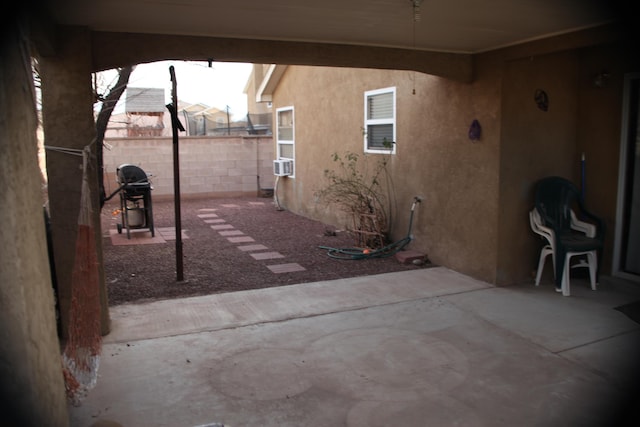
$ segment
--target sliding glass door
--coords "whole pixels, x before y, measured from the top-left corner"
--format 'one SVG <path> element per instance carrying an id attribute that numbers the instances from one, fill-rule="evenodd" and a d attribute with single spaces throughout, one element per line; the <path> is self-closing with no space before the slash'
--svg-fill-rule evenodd
<path id="1" fill-rule="evenodd" d="M 614 274 L 621 277 L 640 282 L 640 73 L 634 73 L 625 76 L 625 86 L 620 154 L 620 168 L 614 258 Z"/>

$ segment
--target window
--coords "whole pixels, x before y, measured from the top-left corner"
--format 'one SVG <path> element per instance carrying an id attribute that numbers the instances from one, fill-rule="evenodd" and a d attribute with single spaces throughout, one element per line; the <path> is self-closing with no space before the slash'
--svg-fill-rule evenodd
<path id="1" fill-rule="evenodd" d="M 284 159 L 295 161 L 294 138 L 294 107 L 284 107 L 276 110 L 277 118 L 277 151 L 276 155 L 278 160 Z M 293 177 L 295 170 L 295 162 L 293 162 L 292 175 Z"/>
<path id="2" fill-rule="evenodd" d="M 390 153 L 395 154 L 396 148 L 395 144 L 396 138 L 396 87 L 381 89 L 365 92 L 364 100 L 365 120 L 364 151 L 368 153 Z"/>

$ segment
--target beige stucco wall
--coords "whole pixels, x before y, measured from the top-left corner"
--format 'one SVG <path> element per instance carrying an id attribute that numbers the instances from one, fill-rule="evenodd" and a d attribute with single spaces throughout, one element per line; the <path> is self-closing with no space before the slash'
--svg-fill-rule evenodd
<path id="1" fill-rule="evenodd" d="M 294 212 L 340 225 L 342 221 L 313 195 L 323 184 L 323 169 L 336 167 L 330 159 L 331 153 L 349 150 L 362 155 L 363 95 L 365 91 L 392 86 L 397 87 L 397 153 L 391 157 L 390 168 L 396 204 L 393 238 L 405 236 L 412 196 L 418 195 L 425 199 L 416 212 L 411 247 L 426 253 L 433 262 L 490 282 L 503 285 L 531 280 L 536 264 L 540 243 L 529 229 L 528 211 L 532 208 L 535 182 L 548 175 L 561 175 L 580 185 L 580 160 L 583 152 L 586 157 L 587 207 L 606 221 L 608 231 L 601 273 L 610 275 L 615 221 L 623 74 L 639 69 L 636 56 L 622 45 L 568 50 L 551 54 L 532 54 L 535 44 L 479 56 L 476 61 L 475 82 L 467 84 L 414 72 L 289 66 L 274 94 L 274 109 L 287 106 L 295 107 L 296 175 L 280 181 L 278 194 L 281 204 Z M 468 138 L 467 133 L 472 119 L 478 119 L 482 127 L 482 139 L 474 144 Z M 550 106 L 546 113 L 538 109 L 534 101 L 535 89 L 547 91 Z M 594 87 L 593 77 L 604 70 L 609 71 L 611 78 L 604 87 Z"/>
<path id="2" fill-rule="evenodd" d="M 606 275 L 611 274 L 618 184 L 621 117 L 624 75 L 638 69 L 638 57 L 620 43 L 599 47 L 582 49 L 548 55 L 530 56 L 510 55 L 514 58 L 504 63 L 504 78 L 502 84 L 502 135 L 500 159 L 500 179 L 499 250 L 497 283 L 509 283 L 531 275 L 537 261 L 539 244 L 534 235 L 525 231 L 528 226 L 527 212 L 532 208 L 536 181 L 544 176 L 557 175 L 570 179 L 581 188 L 581 159 L 583 152 L 586 160 L 586 207 L 605 221 L 606 231 L 601 273 Z M 549 94 L 549 108 L 546 113 L 538 109 L 533 100 L 533 94 L 539 87 Z M 596 75 L 606 70 L 611 76 L 603 87 L 596 87 L 593 82 Z"/>
<path id="3" fill-rule="evenodd" d="M 183 197 L 206 197 L 255 196 L 260 190 L 273 188 L 274 182 L 273 169 L 274 147 L 272 138 L 263 136 L 232 136 L 230 137 L 179 137 L 180 191 Z M 116 169 L 124 163 L 137 165 L 150 175 L 153 187 L 152 198 L 172 198 L 174 193 L 173 164 L 173 138 L 112 138 L 104 141 L 110 148 L 104 152 L 105 189 L 108 196 L 117 190 Z"/>
<path id="4" fill-rule="evenodd" d="M 577 58 L 575 52 L 510 60 L 504 64 L 502 108 L 503 115 L 500 160 L 500 208 L 497 220 L 499 227 L 499 255 L 501 262 L 497 274 L 499 283 L 528 276 L 533 268 L 537 249 L 536 238 L 530 231 L 528 212 L 533 206 L 535 182 L 546 175 L 559 175 L 574 180 L 574 166 L 578 165 L 579 155 L 576 151 L 577 113 Z M 549 108 L 546 112 L 539 109 L 534 101 L 534 94 L 537 89 L 544 89 L 549 97 Z"/>
<path id="5" fill-rule="evenodd" d="M 432 261 L 489 281 L 494 281 L 497 244 L 496 224 L 499 145 L 499 81 L 497 76 L 472 84 L 460 83 L 416 72 L 294 66 L 288 68 L 274 96 L 274 107 L 295 106 L 296 177 L 280 180 L 279 197 L 283 206 L 298 213 L 330 222 L 339 221 L 334 211 L 314 197 L 314 192 L 324 185 L 323 172 L 326 168 L 336 169 L 330 154 L 347 150 L 363 155 L 364 91 L 395 86 L 397 99 L 397 153 L 391 156 L 389 166 L 395 222 L 391 233 L 394 240 L 404 237 L 408 231 L 409 211 L 414 196 L 421 196 L 425 200 L 416 209 L 412 231 L 415 238 L 410 247 L 427 254 Z M 475 143 L 468 139 L 469 125 L 477 118 L 483 127 L 482 141 Z M 367 163 L 375 163 L 382 155 L 369 154 Z"/>
<path id="6" fill-rule="evenodd" d="M 54 299 L 49 267 L 42 202 L 42 182 L 38 166 L 34 90 L 28 63 L 29 46 L 24 38 L 25 28 L 17 29 L 17 19 L 6 26 L 0 46 L 0 154 L 0 244 L 0 393 L 4 425 L 39 426 L 68 426 L 68 416 L 54 309 Z"/>

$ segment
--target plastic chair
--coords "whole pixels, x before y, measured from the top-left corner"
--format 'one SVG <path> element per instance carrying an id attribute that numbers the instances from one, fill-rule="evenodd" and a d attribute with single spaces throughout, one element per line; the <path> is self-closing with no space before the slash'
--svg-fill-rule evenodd
<path id="1" fill-rule="evenodd" d="M 535 285 L 538 286 L 540 282 L 541 277 L 547 256 L 551 255 L 554 268 L 554 278 L 555 276 L 555 261 L 554 240 L 553 231 L 549 228 L 543 226 L 541 220 L 540 215 L 534 207 L 529 213 L 530 225 L 533 231 L 546 240 L 547 244 L 541 248 L 537 271 L 536 274 Z"/>
<path id="2" fill-rule="evenodd" d="M 596 276 L 598 259 L 596 250 L 591 251 L 577 252 L 567 252 L 565 256 L 565 266 L 561 282 L 561 290 L 564 296 L 570 296 L 570 269 L 576 267 L 589 267 L 590 281 L 592 290 L 596 290 L 597 286 L 597 281 Z M 570 259 L 574 256 L 587 256 L 587 263 L 582 262 L 575 266 L 570 266 Z"/>
<path id="3" fill-rule="evenodd" d="M 535 208 L 540 216 L 542 226 L 546 227 L 553 232 L 552 245 L 555 263 L 554 276 L 556 287 L 562 290 L 563 295 L 570 296 L 570 259 L 575 256 L 586 256 L 587 262 L 578 265 L 589 267 L 592 290 L 596 290 L 604 238 L 604 225 L 602 220 L 586 210 L 583 204 L 577 187 L 572 183 L 564 178 L 558 177 L 550 177 L 540 180 L 537 184 L 535 194 Z"/>
<path id="4" fill-rule="evenodd" d="M 595 291 L 597 286 L 595 277 L 597 262 L 597 255 L 596 251 L 590 251 L 586 252 L 569 252 L 565 257 L 565 267 L 563 271 L 561 286 L 556 288 L 557 291 L 562 292 L 566 296 L 570 296 L 570 269 L 581 267 L 585 267 L 589 268 L 591 288 Z M 539 214 L 535 208 L 529 212 L 530 223 L 532 230 L 546 240 L 547 244 L 541 249 L 536 276 L 535 285 L 539 285 L 546 259 L 550 255 L 552 255 L 554 270 L 554 279 L 555 277 L 555 269 L 554 232 L 549 228 L 542 225 L 542 221 Z M 571 229 L 582 232 L 589 237 L 595 236 L 595 227 L 591 224 L 586 223 L 577 219 L 575 213 L 571 210 Z M 581 259 L 579 263 L 574 265 L 570 265 L 570 259 L 575 256 L 586 256 L 587 260 Z"/>

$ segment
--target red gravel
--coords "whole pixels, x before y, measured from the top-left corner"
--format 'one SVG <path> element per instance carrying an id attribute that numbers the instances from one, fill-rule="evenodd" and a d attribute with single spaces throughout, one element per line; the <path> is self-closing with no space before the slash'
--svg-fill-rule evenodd
<path id="1" fill-rule="evenodd" d="M 348 248 L 353 246 L 353 239 L 345 232 L 334 233 L 335 228 L 276 208 L 271 198 L 191 199 L 181 201 L 181 214 L 182 228 L 187 237 L 183 239 L 184 282 L 177 282 L 175 240 L 154 244 L 113 245 L 109 234 L 121 220 L 121 216 L 113 213 L 119 208 L 119 201 L 112 201 L 102 210 L 103 245 L 106 279 L 110 305 L 193 296 L 279 286 L 423 268 L 415 265 L 403 265 L 393 257 L 352 260 L 341 260 L 330 257 L 325 249 L 318 247 Z M 249 243 L 232 243 L 197 215 L 214 213 L 227 224 L 256 240 Z M 154 223 L 156 228 L 175 226 L 174 201 L 157 201 L 153 200 Z M 258 252 L 279 252 L 284 258 L 256 260 L 249 254 L 257 252 L 244 252 L 237 247 L 250 244 L 263 245 L 269 248 Z M 277 274 L 268 269 L 267 265 L 296 263 L 304 267 L 304 271 Z"/>

